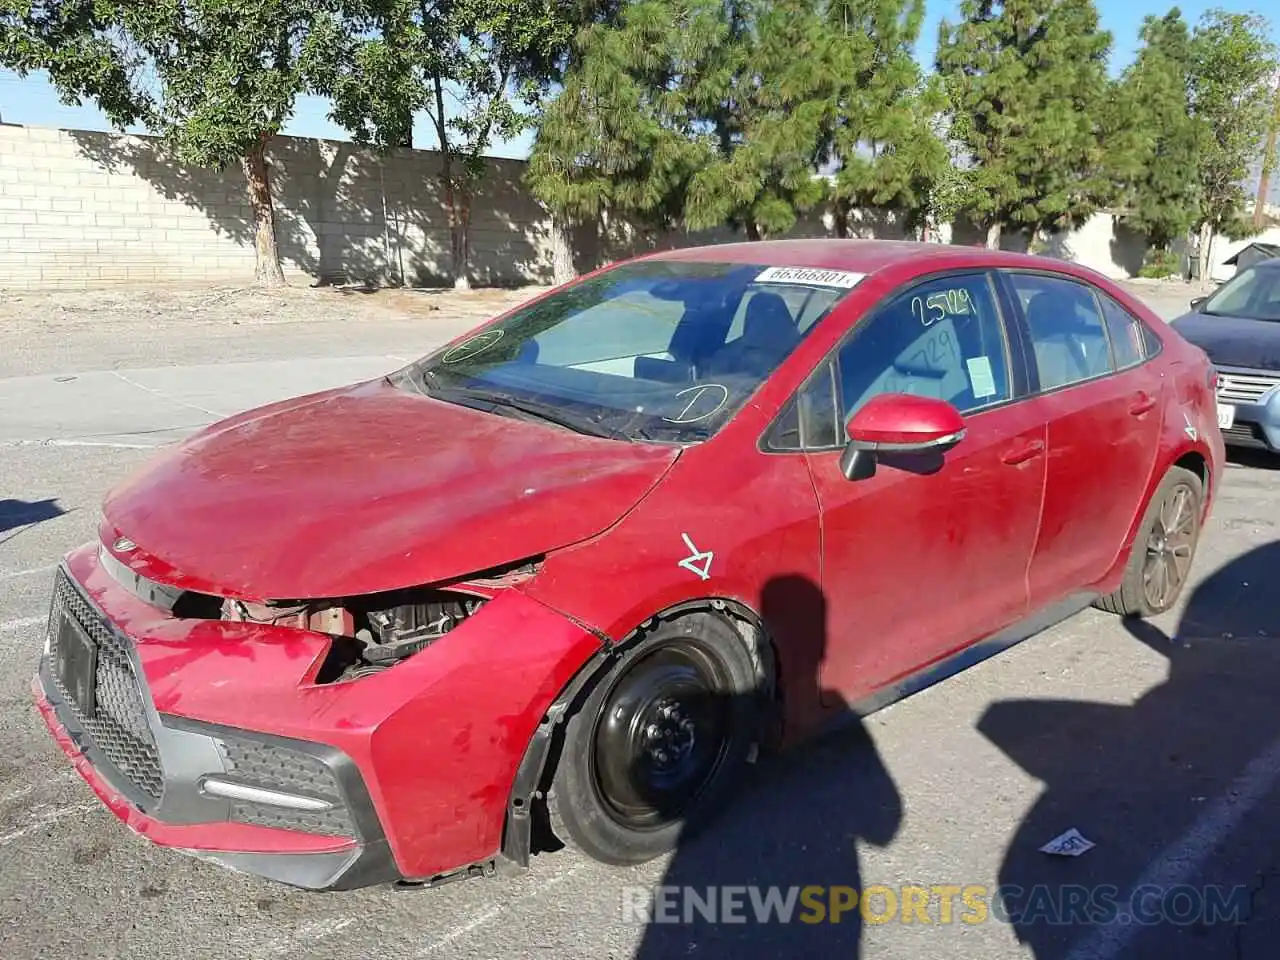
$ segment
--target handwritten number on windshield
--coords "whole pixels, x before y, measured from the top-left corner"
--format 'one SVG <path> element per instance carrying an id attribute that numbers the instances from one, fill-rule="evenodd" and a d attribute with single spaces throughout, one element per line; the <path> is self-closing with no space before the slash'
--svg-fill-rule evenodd
<path id="1" fill-rule="evenodd" d="M 969 315 L 972 311 L 972 301 L 967 290 L 963 288 L 952 288 L 931 294 L 925 298 L 918 296 L 912 298 L 911 305 L 912 314 L 923 326 L 927 327 L 950 316 Z"/>

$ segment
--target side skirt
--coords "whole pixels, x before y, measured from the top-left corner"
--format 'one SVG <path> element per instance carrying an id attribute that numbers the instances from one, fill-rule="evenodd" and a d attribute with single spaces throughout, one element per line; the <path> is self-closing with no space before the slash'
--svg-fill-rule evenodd
<path id="1" fill-rule="evenodd" d="M 1008 649 L 1013 646 L 1085 610 L 1101 595 L 1094 592 L 1073 594 L 1035 614 L 898 680 L 849 706 L 830 722 L 829 728 L 836 728 L 865 717 L 953 676 Z"/>

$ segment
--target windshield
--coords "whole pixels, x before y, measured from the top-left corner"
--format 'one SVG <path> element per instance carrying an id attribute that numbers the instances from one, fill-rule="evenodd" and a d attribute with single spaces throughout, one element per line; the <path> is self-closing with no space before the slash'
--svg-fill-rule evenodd
<path id="1" fill-rule="evenodd" d="M 1202 309 L 1205 314 L 1274 321 L 1280 320 L 1280 264 L 1253 265 L 1240 272 L 1225 284 L 1207 300 Z"/>
<path id="2" fill-rule="evenodd" d="M 754 265 L 652 260 L 625 264 L 553 294 L 486 327 L 468 339 L 439 350 L 404 371 L 405 385 L 438 398 L 512 416 L 533 417 L 589 433 L 621 439 L 690 442 L 711 437 L 793 351 L 804 336 L 856 283 L 860 275 L 836 271 L 771 268 Z"/>

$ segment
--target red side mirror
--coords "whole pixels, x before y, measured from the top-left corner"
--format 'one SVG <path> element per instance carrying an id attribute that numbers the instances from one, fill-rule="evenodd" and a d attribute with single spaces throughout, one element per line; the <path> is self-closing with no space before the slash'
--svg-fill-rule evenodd
<path id="1" fill-rule="evenodd" d="M 952 446 L 964 438 L 965 428 L 961 414 L 947 402 L 936 399 L 902 394 L 882 394 L 874 397 L 861 407 L 849 420 L 846 426 L 851 448 L 864 450 L 911 452 Z"/>

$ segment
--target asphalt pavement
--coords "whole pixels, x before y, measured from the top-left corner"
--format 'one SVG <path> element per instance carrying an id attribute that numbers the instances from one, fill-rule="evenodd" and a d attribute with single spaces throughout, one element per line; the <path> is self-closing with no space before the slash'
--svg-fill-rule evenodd
<path id="1" fill-rule="evenodd" d="M 71 346 L 46 363 L 31 360 L 28 376 L 0 380 L 0 955 L 8 960 L 112 957 L 311 958 L 770 958 L 795 955 L 900 958 L 1271 957 L 1280 926 L 1280 723 L 1274 695 L 1279 684 L 1280 462 L 1243 456 L 1232 462 L 1181 608 L 1143 627 L 1090 610 L 868 719 L 857 728 L 762 768 L 717 828 L 660 861 L 631 869 L 608 868 L 568 852 L 540 856 L 526 874 L 414 892 L 381 888 L 346 894 L 310 894 L 223 870 L 137 839 L 97 803 L 49 738 L 32 706 L 29 685 L 39 653 L 53 566 L 66 550 L 94 536 L 102 495 L 157 447 L 238 409 L 392 370 L 456 330 L 446 325 L 377 331 L 341 354 L 303 325 L 276 329 L 240 363 L 233 342 L 216 354 L 174 348 L 135 344 L 104 371 Z M 757 900 L 810 886 L 789 923 L 757 922 Z M 1073 827 L 1095 845 L 1079 857 L 1052 857 L 1038 848 Z M 709 922 L 705 900 L 688 899 L 686 887 L 712 902 L 747 922 Z M 849 907 L 847 891 L 880 887 L 866 912 Z M 997 885 L 1015 888 L 1008 902 L 1020 918 L 991 907 Z M 814 902 L 831 906 L 832 890 L 841 914 L 815 923 Z"/>

